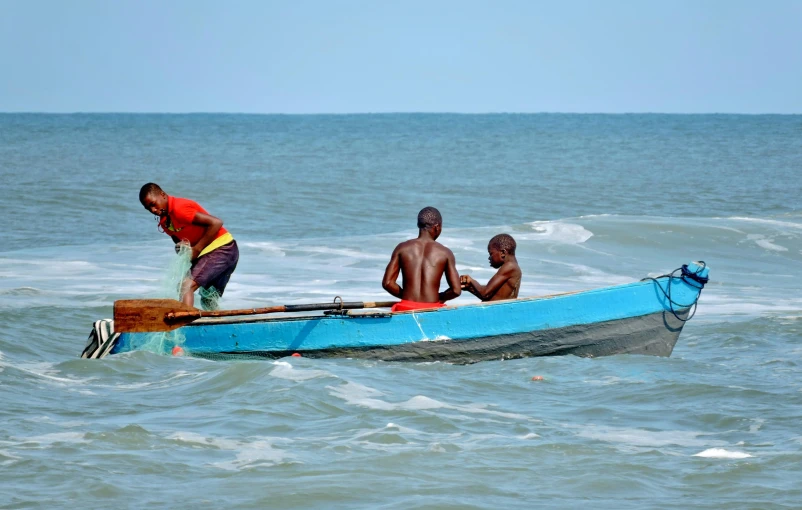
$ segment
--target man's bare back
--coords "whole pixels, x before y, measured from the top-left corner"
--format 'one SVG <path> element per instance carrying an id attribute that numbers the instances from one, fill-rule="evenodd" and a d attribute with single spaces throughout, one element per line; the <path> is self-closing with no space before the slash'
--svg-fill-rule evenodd
<path id="1" fill-rule="evenodd" d="M 440 303 L 459 296 L 461 291 L 459 278 L 453 253 L 447 248 L 436 241 L 442 229 L 442 221 L 435 208 L 425 208 L 419 215 L 419 237 L 403 242 L 395 248 L 385 272 L 383 280 L 383 288 L 391 294 L 404 300 L 422 303 Z M 445 275 L 450 288 L 442 293 L 438 292 L 443 274 Z M 397 279 L 400 273 L 402 277 L 402 286 L 398 286 Z M 427 221 L 421 222 L 421 215 Z"/>
<path id="2" fill-rule="evenodd" d="M 398 245 L 395 249 L 385 274 L 384 287 L 391 293 L 402 299 L 419 302 L 434 303 L 441 301 L 439 290 L 441 278 L 445 274 L 451 288 L 460 288 L 453 253 L 448 248 L 433 240 L 427 240 L 418 238 L 406 241 Z M 394 283 L 398 276 L 399 270 L 402 276 L 402 286 L 398 295 L 388 288 L 388 279 Z"/>

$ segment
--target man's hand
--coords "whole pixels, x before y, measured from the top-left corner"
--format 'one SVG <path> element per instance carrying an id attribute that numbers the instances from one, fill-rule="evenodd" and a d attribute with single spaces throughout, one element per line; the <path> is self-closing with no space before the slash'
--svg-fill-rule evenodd
<path id="1" fill-rule="evenodd" d="M 175 244 L 175 252 L 179 255 L 183 247 L 189 247 L 189 243 L 185 241 L 180 241 Z"/>
<path id="2" fill-rule="evenodd" d="M 193 261 L 197 259 L 200 255 L 201 249 L 197 246 L 192 246 L 191 249 L 191 253 L 190 260 Z"/>
<path id="3" fill-rule="evenodd" d="M 461 274 L 460 279 L 461 288 L 466 289 L 471 288 L 473 285 L 473 281 L 470 275 L 462 275 Z"/>

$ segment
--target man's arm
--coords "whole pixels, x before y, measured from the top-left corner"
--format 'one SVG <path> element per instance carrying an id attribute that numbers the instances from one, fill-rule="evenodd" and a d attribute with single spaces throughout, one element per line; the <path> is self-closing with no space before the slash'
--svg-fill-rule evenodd
<path id="1" fill-rule="evenodd" d="M 386 268 L 382 283 L 383 288 L 392 295 L 398 298 L 402 298 L 403 289 L 398 285 L 397 280 L 400 273 L 400 263 L 399 246 L 396 247 Z"/>
<path id="2" fill-rule="evenodd" d="M 195 260 L 206 247 L 215 239 L 218 232 L 223 225 L 222 219 L 206 214 L 200 212 L 196 212 L 192 222 L 192 225 L 204 227 L 204 233 L 198 242 L 192 246 L 192 251 L 191 260 Z"/>
<path id="3" fill-rule="evenodd" d="M 466 290 L 467 290 L 483 301 L 487 301 L 493 298 L 498 291 L 510 278 L 512 270 L 509 268 L 502 267 L 490 280 L 487 285 L 483 286 L 471 278 L 467 277 Z"/>
<path id="4" fill-rule="evenodd" d="M 461 290 L 460 277 L 456 269 L 456 265 L 455 258 L 452 251 L 447 249 L 447 261 L 445 269 L 446 280 L 449 285 L 449 288 L 439 294 L 439 301 L 442 303 L 455 298 L 461 295 Z"/>

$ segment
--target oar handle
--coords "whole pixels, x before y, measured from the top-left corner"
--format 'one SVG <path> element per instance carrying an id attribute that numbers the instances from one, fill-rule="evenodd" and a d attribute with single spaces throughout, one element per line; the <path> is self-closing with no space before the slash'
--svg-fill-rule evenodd
<path id="1" fill-rule="evenodd" d="M 233 310 L 228 310 L 208 311 L 198 310 L 171 312 L 166 314 L 166 320 L 177 320 L 187 318 L 216 317 L 221 317 L 243 315 L 251 315 L 284 312 L 286 306 L 274 306 L 261 308 Z"/>
<path id="2" fill-rule="evenodd" d="M 378 308 L 391 307 L 397 302 L 393 301 L 385 302 L 345 302 L 314 304 L 286 305 L 249 309 L 229 310 L 207 311 L 198 310 L 171 312 L 166 314 L 165 318 L 169 321 L 173 321 L 188 318 L 222 317 L 246 315 L 254 315 L 285 312 L 299 312 L 329 310 L 373 308 Z"/>

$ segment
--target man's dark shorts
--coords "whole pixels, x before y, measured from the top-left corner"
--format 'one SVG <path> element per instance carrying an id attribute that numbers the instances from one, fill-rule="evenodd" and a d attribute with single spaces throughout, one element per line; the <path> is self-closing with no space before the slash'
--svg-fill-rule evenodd
<path id="1" fill-rule="evenodd" d="M 220 247 L 205 255 L 197 259 L 192 265 L 190 271 L 191 278 L 202 288 L 215 288 L 218 294 L 222 296 L 225 288 L 238 262 L 239 253 L 236 241 L 232 242 Z"/>

